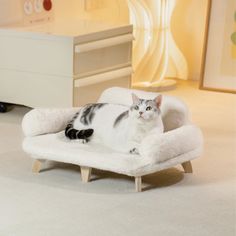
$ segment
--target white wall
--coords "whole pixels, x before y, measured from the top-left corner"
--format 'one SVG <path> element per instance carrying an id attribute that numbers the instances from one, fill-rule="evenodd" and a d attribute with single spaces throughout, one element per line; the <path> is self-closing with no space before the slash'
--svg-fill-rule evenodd
<path id="1" fill-rule="evenodd" d="M 175 10 L 174 9 L 171 25 L 172 23 L 172 32 L 175 40 L 178 46 L 183 53 L 186 59 L 188 64 L 189 74 L 189 79 L 195 80 L 199 80 L 200 76 L 204 38 L 205 28 L 206 22 L 207 8 L 209 0 L 177 0 L 177 4 Z"/>
<path id="2" fill-rule="evenodd" d="M 8 24 L 14 24 L 12 23 L 22 22 L 23 18 L 21 17 L 23 17 L 21 9 L 21 0 L 0 0 L 0 26 Z"/>

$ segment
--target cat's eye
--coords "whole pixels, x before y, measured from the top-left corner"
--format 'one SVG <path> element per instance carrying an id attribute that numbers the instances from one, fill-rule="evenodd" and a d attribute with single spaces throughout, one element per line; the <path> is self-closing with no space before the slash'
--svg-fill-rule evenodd
<path id="1" fill-rule="evenodd" d="M 136 110 L 140 109 L 139 108 L 137 105 L 133 108 Z"/>
<path id="2" fill-rule="evenodd" d="M 146 109 L 146 111 L 148 111 L 152 109 L 151 105 L 150 107 L 149 105 Z"/>

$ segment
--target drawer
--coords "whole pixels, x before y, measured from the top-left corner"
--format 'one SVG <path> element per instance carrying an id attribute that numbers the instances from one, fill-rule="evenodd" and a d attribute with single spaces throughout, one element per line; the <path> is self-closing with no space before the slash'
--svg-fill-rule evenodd
<path id="1" fill-rule="evenodd" d="M 124 67 L 126 68 L 122 68 L 115 70 L 83 78 L 74 80 L 74 106 L 81 106 L 90 103 L 96 102 L 99 97 L 104 90 L 111 87 L 117 86 L 119 87 L 130 88 L 131 79 L 132 71 L 132 67 Z"/>
<path id="2" fill-rule="evenodd" d="M 122 67 L 131 65 L 131 57 L 133 34 L 125 34 L 127 35 L 122 35 L 92 42 L 87 43 L 79 44 L 75 46 L 74 72 L 74 76 L 77 78 L 88 76 L 94 74 L 101 73 Z"/>

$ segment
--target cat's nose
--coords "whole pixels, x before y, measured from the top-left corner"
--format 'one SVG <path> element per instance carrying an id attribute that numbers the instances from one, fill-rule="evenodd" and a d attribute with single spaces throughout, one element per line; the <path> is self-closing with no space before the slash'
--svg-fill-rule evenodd
<path id="1" fill-rule="evenodd" d="M 142 115 L 144 113 L 140 111 L 139 114 Z"/>

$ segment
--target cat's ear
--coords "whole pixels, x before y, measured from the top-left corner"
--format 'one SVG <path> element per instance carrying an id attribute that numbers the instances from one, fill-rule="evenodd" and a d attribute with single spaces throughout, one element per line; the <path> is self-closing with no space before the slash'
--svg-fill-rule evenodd
<path id="1" fill-rule="evenodd" d="M 154 100 L 158 108 L 161 106 L 162 100 L 162 95 L 158 95 Z"/>
<path id="2" fill-rule="evenodd" d="M 138 103 L 139 101 L 139 100 L 138 96 L 133 93 L 132 94 L 132 99 L 134 104 Z"/>

